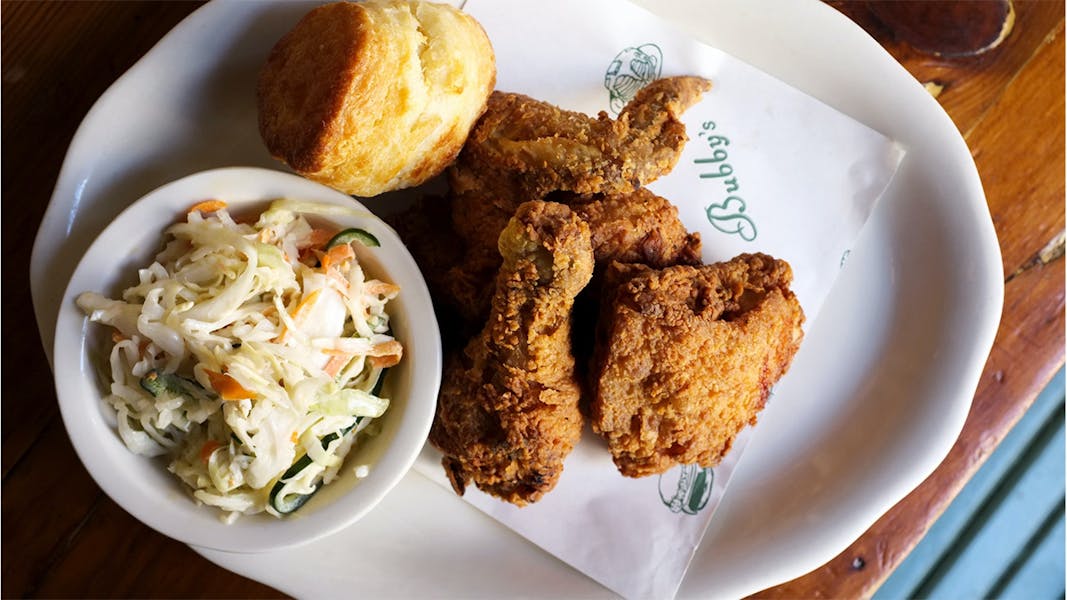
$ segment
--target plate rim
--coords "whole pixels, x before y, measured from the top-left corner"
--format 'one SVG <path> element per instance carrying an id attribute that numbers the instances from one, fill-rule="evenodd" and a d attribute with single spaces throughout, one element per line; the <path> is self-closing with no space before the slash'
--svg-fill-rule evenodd
<path id="1" fill-rule="evenodd" d="M 968 371 L 973 384 L 961 386 L 960 396 L 967 396 L 966 403 L 955 402 L 955 420 L 958 424 L 941 454 L 934 460 L 930 459 L 929 468 L 917 469 L 910 479 L 916 481 L 905 486 L 909 492 L 933 471 L 958 437 L 997 331 L 1003 303 L 1003 281 L 1000 275 L 1000 252 L 977 170 L 962 137 L 956 130 L 956 153 L 961 146 L 969 158 L 970 179 L 976 190 L 968 190 L 966 196 L 972 200 L 977 197 L 982 202 L 974 201 L 966 205 L 978 214 L 975 217 L 981 226 L 978 234 L 985 238 L 979 246 L 986 251 L 982 262 L 987 265 L 995 265 L 996 277 L 991 277 L 992 270 L 986 271 L 985 296 L 982 303 L 988 313 L 995 316 L 992 320 L 983 322 L 984 327 L 978 332 Z M 94 105 L 78 127 L 64 160 L 56 187 L 41 223 L 56 219 L 54 212 L 58 212 L 56 200 L 62 186 L 70 176 L 70 159 L 85 126 L 94 114 L 133 72 L 156 54 L 157 50 L 180 31 L 217 10 L 224 3 L 212 2 L 196 10 L 169 32 L 129 70 L 113 83 Z M 865 34 L 860 27 L 830 7 L 811 8 L 821 6 L 821 2 L 799 3 L 814 14 L 823 13 L 819 18 L 828 22 L 837 21 L 835 27 Z M 805 563 L 811 567 L 784 577 L 780 573 L 775 576 L 776 582 L 759 584 L 751 591 L 756 591 L 810 571 L 834 556 L 818 558 L 813 557 Z M 936 100 L 928 97 L 928 116 L 943 127 L 946 123 L 955 131 L 955 126 Z M 874 514 L 868 519 L 869 523 L 853 539 L 905 496 L 906 492 L 897 497 L 883 502 L 886 506 L 870 510 Z M 922 87 L 885 50 L 872 39 L 868 44 L 882 53 L 918 88 Z M 38 265 L 38 245 L 41 241 L 40 233 L 35 241 L 31 269 L 31 283 L 36 284 Z M 990 235 L 993 241 L 992 247 L 987 246 Z M 37 294 L 33 294 L 37 313 Z M 675 0 L 679 4 L 685 4 L 684 0 Z M 42 320 L 38 312 L 39 327 Z M 49 348 L 49 361 L 53 360 Z M 757 3 L 761 8 L 767 3 Z M 845 550 L 847 543 L 838 550 Z"/>

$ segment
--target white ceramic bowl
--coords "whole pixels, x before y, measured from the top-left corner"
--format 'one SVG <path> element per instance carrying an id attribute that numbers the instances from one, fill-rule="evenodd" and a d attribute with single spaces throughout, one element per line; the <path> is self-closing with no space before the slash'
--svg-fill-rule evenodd
<path id="1" fill-rule="evenodd" d="M 350 453 L 340 479 L 322 488 L 302 509 L 283 519 L 264 514 L 242 517 L 227 526 L 216 508 L 197 504 L 183 484 L 166 469 L 164 459 L 150 459 L 131 453 L 116 434 L 114 412 L 103 400 L 104 386 L 97 365 L 106 363 L 105 328 L 91 323 L 73 301 L 80 292 L 95 291 L 110 297 L 135 281 L 136 269 L 149 263 L 160 247 L 164 228 L 177 220 L 192 203 L 209 198 L 225 199 L 232 213 L 265 208 L 269 201 L 280 197 L 363 208 L 349 196 L 293 175 L 259 168 L 224 168 L 194 174 L 160 187 L 129 206 L 98 237 L 78 264 L 64 295 L 57 319 L 54 355 L 57 393 L 63 420 L 78 455 L 100 487 L 125 510 L 159 532 L 186 543 L 230 552 L 254 552 L 304 544 L 346 527 L 370 510 L 408 471 L 426 440 L 433 418 L 441 371 L 440 337 L 430 298 L 418 267 L 394 231 L 371 213 L 330 217 L 339 227 L 360 227 L 373 233 L 382 245 L 359 256 L 367 271 L 401 286 L 401 294 L 388 305 L 394 332 L 406 349 L 402 362 L 388 372 L 383 392 L 391 399 L 390 409 L 380 420 L 383 430 Z M 370 464 L 370 475 L 357 481 L 349 465 Z"/>

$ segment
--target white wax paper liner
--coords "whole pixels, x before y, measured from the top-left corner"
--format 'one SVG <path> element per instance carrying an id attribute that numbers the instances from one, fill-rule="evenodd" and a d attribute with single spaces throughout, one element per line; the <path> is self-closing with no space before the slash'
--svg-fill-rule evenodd
<path id="1" fill-rule="evenodd" d="M 641 8 L 613 0 L 538 0 L 468 0 L 463 9 L 480 21 L 497 52 L 498 90 L 523 93 L 568 109 L 594 114 L 603 110 L 614 116 L 637 89 L 658 76 L 700 75 L 713 81 L 713 89 L 683 116 L 690 139 L 674 171 L 648 187 L 677 205 L 684 225 L 702 235 L 704 262 L 723 261 L 743 252 L 763 252 L 789 261 L 795 274 L 794 289 L 810 324 L 815 318 L 851 246 L 901 161 L 904 151 L 891 140 L 751 66 L 691 38 Z M 579 445 L 568 458 L 559 485 L 540 502 L 521 509 L 469 488 L 465 500 L 618 594 L 632 598 L 673 598 L 748 441 L 748 431 L 742 433 L 723 462 L 711 470 L 685 465 L 662 475 L 633 480 L 619 475 L 603 442 L 587 428 Z M 415 468 L 447 487 L 437 452 L 428 447 Z M 767 405 L 791 401 L 786 375 Z"/>

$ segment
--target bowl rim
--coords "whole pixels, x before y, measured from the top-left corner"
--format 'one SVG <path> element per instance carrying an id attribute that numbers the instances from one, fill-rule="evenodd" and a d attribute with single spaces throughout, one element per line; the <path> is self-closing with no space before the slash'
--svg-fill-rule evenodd
<path id="1" fill-rule="evenodd" d="M 130 204 L 99 233 L 82 257 L 67 284 L 56 317 L 56 332 L 53 351 L 56 393 L 64 426 L 80 460 L 104 493 L 140 521 L 159 532 L 184 543 L 230 552 L 259 552 L 305 544 L 349 526 L 373 508 L 409 471 L 424 446 L 433 420 L 441 376 L 442 354 L 439 330 L 430 295 L 419 268 L 395 231 L 358 201 L 338 191 L 289 173 L 255 167 L 226 167 L 197 172 L 161 185 Z M 403 290 L 393 309 L 410 328 L 405 348 L 407 397 L 403 399 L 401 419 L 389 428 L 393 436 L 366 478 L 331 501 L 325 501 L 308 514 L 296 513 L 283 519 L 262 515 L 242 516 L 230 526 L 222 522 L 223 511 L 197 503 L 181 482 L 158 461 L 129 452 L 102 411 L 103 393 L 88 355 L 87 338 L 92 325 L 73 300 L 79 293 L 100 288 L 122 276 L 113 259 L 118 253 L 155 254 L 164 228 L 191 204 L 211 196 L 224 199 L 232 208 L 266 203 L 280 197 L 342 206 L 353 210 L 326 218 L 343 226 L 361 226 L 372 230 L 382 245 L 373 253 L 376 261 Z M 175 484 L 169 490 L 153 489 L 152 484 L 134 479 L 147 463 Z M 151 239 L 157 242 L 151 249 L 137 248 L 138 239 Z M 140 224 L 159 222 L 166 213 L 173 219 L 159 223 L 158 229 Z M 160 501 L 177 509 L 158 511 Z M 410 343 L 417 331 L 419 344 Z M 121 468 L 124 461 L 135 469 Z M 107 427 L 111 436 L 100 434 Z"/>

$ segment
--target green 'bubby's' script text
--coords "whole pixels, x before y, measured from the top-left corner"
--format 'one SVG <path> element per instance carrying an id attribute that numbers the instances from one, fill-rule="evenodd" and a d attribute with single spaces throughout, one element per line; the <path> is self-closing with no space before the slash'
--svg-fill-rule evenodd
<path id="1" fill-rule="evenodd" d="M 720 202 L 714 202 L 706 207 L 706 214 L 710 224 L 723 233 L 739 235 L 743 240 L 752 241 L 756 239 L 757 229 L 753 220 L 744 213 L 747 207 L 745 202 L 737 193 L 741 187 L 732 165 L 728 162 L 730 139 L 717 133 L 712 133 L 718 127 L 714 121 L 704 121 L 697 136 L 710 152 L 709 156 L 694 159 L 694 163 L 703 166 L 699 178 L 720 182 L 725 199 Z"/>

